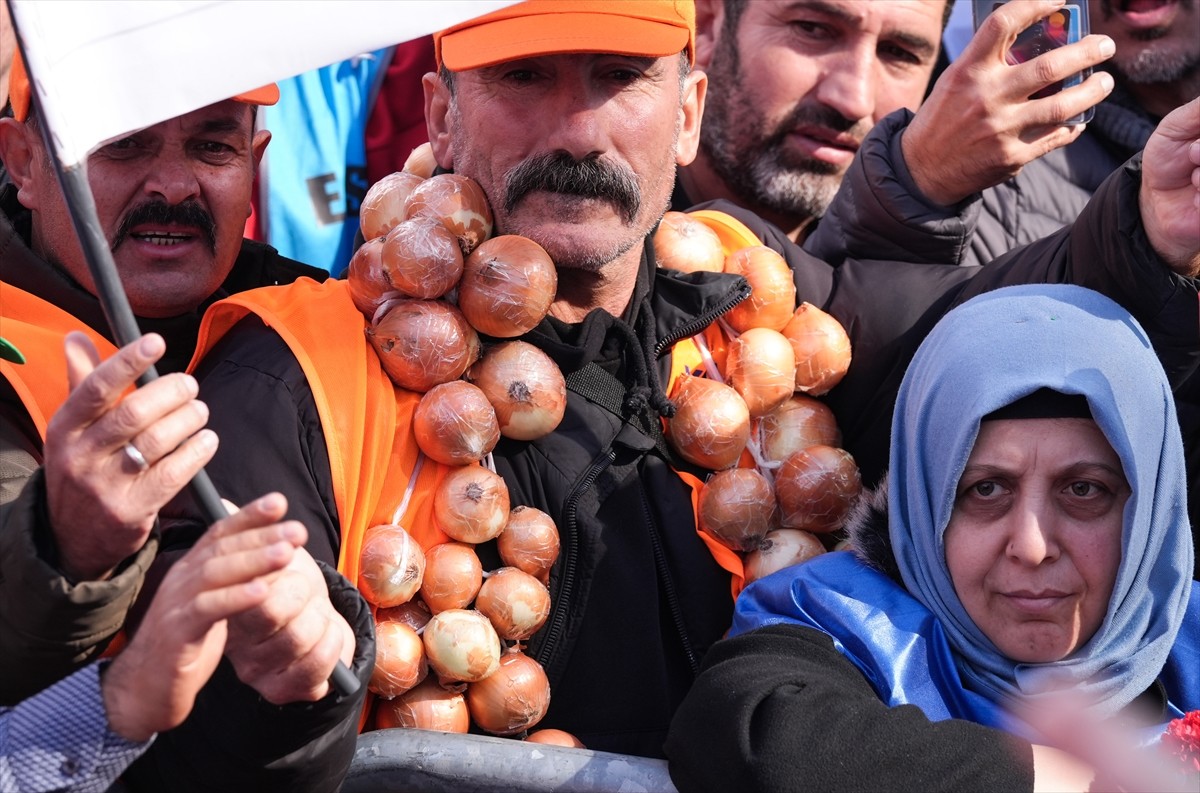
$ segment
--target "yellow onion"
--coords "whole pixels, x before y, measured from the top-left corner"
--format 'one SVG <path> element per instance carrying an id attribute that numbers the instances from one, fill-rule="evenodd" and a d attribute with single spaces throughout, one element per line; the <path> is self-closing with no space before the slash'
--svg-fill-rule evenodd
<path id="1" fill-rule="evenodd" d="M 423 680 L 428 673 L 423 642 L 412 627 L 400 622 L 382 621 L 376 623 L 376 662 L 368 687 L 369 691 L 386 699 L 391 699 L 411 689 Z"/>
<path id="2" fill-rule="evenodd" d="M 816 533 L 830 532 L 842 527 L 862 488 L 860 475 L 856 464 L 851 455 L 844 450 L 827 446 L 812 446 L 788 457 L 776 473 L 775 488 L 783 527 L 804 529 Z"/>
<path id="3" fill-rule="evenodd" d="M 383 236 L 394 227 L 404 220 L 406 216 L 408 199 L 417 186 L 424 181 L 421 177 L 411 173 L 400 171 L 385 176 L 369 188 L 360 205 L 359 214 L 360 229 L 366 241 Z"/>
<path id="4" fill-rule="evenodd" d="M 419 633 L 428 622 L 432 615 L 428 607 L 418 599 L 413 599 L 396 606 L 378 609 L 375 616 L 377 623 L 391 621 L 403 623 Z"/>
<path id="5" fill-rule="evenodd" d="M 463 609 L 471 603 L 479 592 L 482 582 L 482 566 L 471 545 L 455 542 L 448 542 L 433 546 L 425 551 L 426 567 L 420 592 L 423 601 L 434 614 L 450 609 Z"/>
<path id="6" fill-rule="evenodd" d="M 486 197 L 481 187 L 474 181 L 464 176 L 448 173 L 429 177 L 416 186 L 407 197 L 405 220 L 417 217 L 431 217 L 439 220 L 458 238 L 464 257 L 491 235 L 493 224 L 493 217 Z"/>
<path id="7" fill-rule="evenodd" d="M 381 305 L 388 299 L 396 296 L 386 274 L 382 259 L 384 236 L 366 240 L 354 253 L 348 265 L 346 277 L 351 298 L 356 308 L 368 319 L 372 318 Z"/>
<path id="8" fill-rule="evenodd" d="M 700 271 L 723 272 L 725 255 L 720 239 L 716 233 L 699 219 L 679 211 L 669 211 L 663 216 L 653 240 L 656 262 L 659 267 L 687 273 Z"/>
<path id="9" fill-rule="evenodd" d="M 683 457 L 694 464 L 715 470 L 727 468 L 735 464 L 746 446 L 750 431 L 750 414 L 745 402 L 737 392 L 729 386 L 706 378 L 684 374 L 678 380 L 674 397 L 677 408 L 676 415 L 669 420 L 667 436 L 673 448 Z"/>
<path id="10" fill-rule="evenodd" d="M 557 528 L 552 518 L 543 511 L 527 506 L 518 506 L 511 509 L 506 526 L 497 538 L 497 548 L 501 559 L 505 565 L 519 569 L 531 575 L 544 584 L 548 582 L 549 573 L 560 553 L 560 540 Z"/>
<path id="11" fill-rule="evenodd" d="M 750 328 L 729 343 L 725 369 L 727 381 L 744 399 L 752 418 L 758 418 L 778 408 L 792 395 L 795 389 L 795 357 L 789 340 L 777 331 L 767 328 Z"/>
<path id="12" fill-rule="evenodd" d="M 752 291 L 750 296 L 725 314 L 724 319 L 740 333 L 758 326 L 781 331 L 791 318 L 796 304 L 795 286 L 791 270 L 782 256 L 770 248 L 763 246 L 751 246 L 735 251 L 725 259 L 725 272 L 742 275 L 749 281 Z"/>
<path id="13" fill-rule="evenodd" d="M 715 473 L 705 483 L 700 495 L 698 512 L 700 528 L 733 550 L 748 551 L 757 547 L 770 528 L 776 505 L 771 483 L 758 471 L 748 468 L 732 468 Z"/>
<path id="14" fill-rule="evenodd" d="M 427 141 L 414 148 L 410 153 L 402 167 L 403 171 L 414 174 L 424 179 L 431 177 L 437 165 L 432 149 L 432 144 Z"/>
<path id="15" fill-rule="evenodd" d="M 825 394 L 840 382 L 848 370 L 851 360 L 851 344 L 844 328 L 838 320 L 819 308 L 803 302 L 796 310 L 781 332 L 791 341 L 796 359 L 796 390 L 815 396 Z"/>
<path id="16" fill-rule="evenodd" d="M 478 335 L 456 308 L 441 300 L 399 300 L 382 311 L 382 315 L 367 328 L 366 333 L 390 379 L 401 388 L 422 393 L 436 385 L 458 379 L 479 356 L 480 346 Z"/>
<path id="17" fill-rule="evenodd" d="M 457 284 L 462 274 L 464 261 L 461 251 L 453 234 L 437 218 L 415 217 L 396 225 L 385 236 L 380 256 L 385 275 L 394 290 L 406 297 L 429 299 L 443 296 Z"/>
<path id="18" fill-rule="evenodd" d="M 492 572 L 483 583 L 476 601 L 476 608 L 490 620 L 497 633 L 503 640 L 517 641 L 528 639 L 545 623 L 550 611 L 550 597 L 547 588 L 536 578 L 514 567 L 504 567 Z"/>
<path id="19" fill-rule="evenodd" d="M 423 682 L 395 699 L 378 701 L 376 711 L 376 727 L 380 729 L 398 728 L 421 729 L 466 734 L 470 726 L 470 716 L 464 694 L 442 687 L 434 677 L 427 677 Z"/>
<path id="20" fill-rule="evenodd" d="M 435 488 L 433 510 L 438 527 L 453 539 L 466 543 L 477 544 L 495 538 L 504 528 L 510 509 L 508 489 L 503 479 L 497 474 L 479 465 L 469 465 L 451 470 Z"/>
<path id="21" fill-rule="evenodd" d="M 462 609 L 450 609 L 434 615 L 423 631 L 422 636 L 429 665 L 443 682 L 458 681 L 472 683 L 488 677 L 498 668 L 501 650 L 499 638 L 490 622 L 479 611 Z"/>
<path id="22" fill-rule="evenodd" d="M 418 447 L 430 458 L 445 465 L 463 465 L 479 461 L 492 451 L 500 437 L 498 422 L 494 410 L 482 390 L 462 380 L 454 380 L 433 387 L 421 397 L 415 410 L 413 420 L 413 430 Z"/>
<path id="23" fill-rule="evenodd" d="M 585 746 L 577 737 L 570 733 L 559 729 L 547 728 L 530 732 L 524 740 L 529 743 L 533 743 L 583 749 Z"/>
<path id="24" fill-rule="evenodd" d="M 457 295 L 457 306 L 477 330 L 493 337 L 510 338 L 522 335 L 537 326 L 547 314 L 557 289 L 557 274 L 553 261 L 539 244 L 525 237 L 514 235 L 504 235 L 487 240 L 474 249 L 465 262 Z"/>
<path id="25" fill-rule="evenodd" d="M 565 380 L 557 365 L 546 353 L 529 343 L 513 340 L 490 346 L 480 360 L 467 372 L 467 379 L 482 390 L 495 410 L 501 434 L 505 437 L 517 440 L 534 440 L 550 433 L 559 425 L 565 412 L 566 400 Z"/>
<path id="26" fill-rule="evenodd" d="M 824 544 L 813 534 L 803 530 L 782 528 L 768 532 L 756 547 L 744 556 L 744 575 L 746 584 L 764 577 L 789 566 L 803 562 L 825 552 Z"/>
<path id="27" fill-rule="evenodd" d="M 763 459 L 770 462 L 781 462 L 793 453 L 815 445 L 840 446 L 842 438 L 832 410 L 820 400 L 801 394 L 794 394 L 778 408 L 757 420 L 753 427 Z"/>
<path id="28" fill-rule="evenodd" d="M 499 668 L 492 674 L 480 681 L 467 686 L 466 698 L 472 720 L 480 729 L 496 735 L 507 736 L 522 732 L 542 720 L 548 708 L 550 699 L 549 682 L 543 669 L 535 660 L 519 652 L 508 652 L 500 659 Z"/>
<path id="29" fill-rule="evenodd" d="M 382 524 L 369 528 L 364 535 L 360 555 L 360 569 L 357 587 L 366 599 L 374 605 L 383 608 L 400 605 L 410 600 L 420 587 L 425 568 L 425 556 L 419 545 L 403 527 L 395 524 Z"/>

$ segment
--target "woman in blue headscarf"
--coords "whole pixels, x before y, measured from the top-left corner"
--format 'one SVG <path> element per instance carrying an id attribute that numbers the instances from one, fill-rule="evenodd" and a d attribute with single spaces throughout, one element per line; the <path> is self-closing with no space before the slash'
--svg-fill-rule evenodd
<path id="1" fill-rule="evenodd" d="M 740 595 L 730 638 L 711 649 L 699 679 L 675 717 L 666 749 L 679 790 L 1088 790 L 1094 767 L 1050 745 L 1080 747 L 1067 732 L 1042 730 L 1070 693 L 1079 737 L 1102 725 L 1119 725 L 1130 749 L 1143 744 L 1142 767 L 1174 767 L 1157 743 L 1167 722 L 1200 707 L 1200 599 L 1195 590 L 1182 446 L 1168 383 L 1146 335 L 1124 308 L 1079 286 L 1009 287 L 975 298 L 947 314 L 924 341 L 906 373 L 895 408 L 889 483 L 861 506 L 851 533 L 855 551 L 827 554 L 754 583 Z M 1196 783 L 1167 774 L 1151 784 Z M 1098 768 L 1111 758 L 1092 756 Z"/>

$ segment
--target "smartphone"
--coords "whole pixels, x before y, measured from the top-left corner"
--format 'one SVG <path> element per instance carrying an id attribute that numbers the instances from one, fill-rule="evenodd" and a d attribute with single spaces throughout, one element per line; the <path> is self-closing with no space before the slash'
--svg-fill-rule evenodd
<path id="1" fill-rule="evenodd" d="M 1010 64 L 1023 63 L 1053 49 L 1076 42 L 1090 33 L 1087 0 L 1075 0 L 1037 21 L 1020 33 L 1006 57 Z M 1059 82 L 1052 84 L 1033 94 L 1030 98 L 1042 98 L 1081 83 L 1092 73 L 1089 68 Z M 977 30 L 985 17 L 1011 0 L 973 0 L 974 25 Z M 1089 122 L 1093 116 L 1093 107 L 1083 113 L 1065 121 L 1065 126 Z"/>

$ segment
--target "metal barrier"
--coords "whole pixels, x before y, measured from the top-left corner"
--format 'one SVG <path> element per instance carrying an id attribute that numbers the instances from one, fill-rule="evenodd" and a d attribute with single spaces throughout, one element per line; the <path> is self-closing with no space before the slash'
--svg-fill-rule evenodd
<path id="1" fill-rule="evenodd" d="M 551 793 L 676 793 L 663 760 L 532 743 L 509 739 L 409 729 L 392 729 L 367 732 L 359 737 L 353 763 L 340 793 Z"/>

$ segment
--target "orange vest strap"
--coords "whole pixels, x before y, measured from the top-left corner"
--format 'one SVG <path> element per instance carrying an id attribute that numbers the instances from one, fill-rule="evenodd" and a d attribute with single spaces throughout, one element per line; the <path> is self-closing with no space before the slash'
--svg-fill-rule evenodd
<path id="1" fill-rule="evenodd" d="M 24 365 L 0 360 L 0 373 L 12 386 L 31 418 L 43 441 L 49 419 L 65 400 L 69 391 L 63 343 L 65 336 L 72 331 L 82 331 L 93 341 L 103 360 L 117 351 L 114 345 L 79 319 L 43 299 L 9 284 L 0 284 L 0 332 L 27 357 Z"/>
<path id="2" fill-rule="evenodd" d="M 347 281 L 330 280 L 320 284 L 304 277 L 291 284 L 242 292 L 212 306 L 202 322 L 196 353 L 189 370 L 240 320 L 252 312 L 279 334 L 296 357 L 310 385 L 322 425 L 330 464 L 341 535 L 338 570 L 356 584 L 363 536 L 372 525 L 391 523 L 418 462 L 419 452 L 412 429 L 412 416 L 421 395 L 394 387 L 364 333 L 367 322 L 351 301 Z M 425 548 L 449 539 L 434 525 L 432 514 L 433 492 L 448 469 L 424 458 L 408 507 L 398 521 Z"/>

